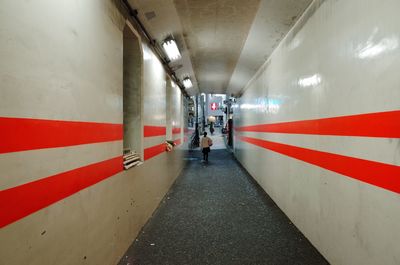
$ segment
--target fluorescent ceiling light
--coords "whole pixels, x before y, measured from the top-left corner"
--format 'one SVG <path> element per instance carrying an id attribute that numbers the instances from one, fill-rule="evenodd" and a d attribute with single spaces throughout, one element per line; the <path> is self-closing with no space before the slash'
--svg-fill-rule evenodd
<path id="1" fill-rule="evenodd" d="M 190 78 L 188 77 L 187 77 L 183 79 L 183 84 L 185 88 L 189 88 L 193 86 L 193 85 Z"/>
<path id="2" fill-rule="evenodd" d="M 174 39 L 170 38 L 168 38 L 163 42 L 162 46 L 166 53 L 170 61 L 173 61 L 178 59 L 181 58 L 181 55 Z"/>

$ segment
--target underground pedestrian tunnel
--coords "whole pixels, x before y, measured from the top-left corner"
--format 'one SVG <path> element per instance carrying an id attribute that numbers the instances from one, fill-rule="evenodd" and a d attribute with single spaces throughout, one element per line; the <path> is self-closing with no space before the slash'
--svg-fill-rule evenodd
<path id="1" fill-rule="evenodd" d="M 2 0 L 0 6 L 0 265 L 108 264 L 238 264 L 242 265 L 281 264 L 400 265 L 400 78 L 397 72 L 400 65 L 400 2 L 396 0 L 136 0 L 38 1 Z M 200 141 L 204 131 L 213 141 L 208 163 L 202 160 Z"/>

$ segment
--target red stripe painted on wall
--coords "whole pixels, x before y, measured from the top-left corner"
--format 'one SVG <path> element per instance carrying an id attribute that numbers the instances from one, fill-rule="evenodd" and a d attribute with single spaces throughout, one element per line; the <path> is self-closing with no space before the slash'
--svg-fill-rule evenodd
<path id="1" fill-rule="evenodd" d="M 334 136 L 351 136 L 374 137 L 400 138 L 400 110 L 395 111 L 345 116 L 328 118 L 311 120 L 298 121 L 248 126 L 234 128 L 238 131 L 245 132 L 283 133 L 294 134 L 336 135 Z"/>
<path id="2" fill-rule="evenodd" d="M 398 166 L 346 156 L 325 152 L 288 145 L 264 140 L 242 136 L 238 138 L 245 142 L 273 151 L 320 167 L 376 186 L 392 191 L 396 193 L 400 193 L 400 167 Z"/>
<path id="3" fill-rule="evenodd" d="M 122 171 L 123 159 L 121 156 L 75 169 L 22 185 L 1 191 L 0 192 L 0 228 L 12 223 L 50 205 L 86 188 L 91 186 Z"/>
<path id="4" fill-rule="evenodd" d="M 0 153 L 5 153 L 29 150 L 38 149 L 62 147 L 76 145 L 103 142 L 123 140 L 123 124 L 117 124 L 69 121 L 17 118 L 0 117 Z"/>
<path id="5" fill-rule="evenodd" d="M 144 126 L 144 137 L 165 136 L 163 135 L 166 135 L 166 127 L 162 126 L 146 126 L 148 125 Z"/>
<path id="6" fill-rule="evenodd" d="M 147 160 L 160 154 L 166 151 L 166 147 L 165 143 L 164 143 L 144 149 L 144 160 Z"/>
<path id="7" fill-rule="evenodd" d="M 181 128 L 177 127 L 174 127 L 172 130 L 172 134 L 177 134 L 181 133 Z"/>

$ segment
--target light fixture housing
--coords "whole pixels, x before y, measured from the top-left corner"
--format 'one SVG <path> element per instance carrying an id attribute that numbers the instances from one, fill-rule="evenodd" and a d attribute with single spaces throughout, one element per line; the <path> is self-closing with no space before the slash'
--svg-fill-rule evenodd
<path id="1" fill-rule="evenodd" d="M 181 58 L 181 55 L 176 43 L 176 42 L 172 37 L 168 37 L 163 41 L 162 46 L 167 55 L 169 60 L 172 61 L 173 61 L 177 60 Z"/>
<path id="2" fill-rule="evenodd" d="M 183 84 L 186 89 L 192 87 L 193 85 L 191 79 L 189 77 L 185 77 L 182 82 L 183 82 Z"/>

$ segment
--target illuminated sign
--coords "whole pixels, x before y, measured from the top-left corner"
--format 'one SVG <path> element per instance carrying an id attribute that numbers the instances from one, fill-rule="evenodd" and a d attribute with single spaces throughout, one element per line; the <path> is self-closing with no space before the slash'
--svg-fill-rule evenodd
<path id="1" fill-rule="evenodd" d="M 218 108 L 218 104 L 214 102 L 212 103 L 211 104 L 211 110 L 217 110 Z"/>

